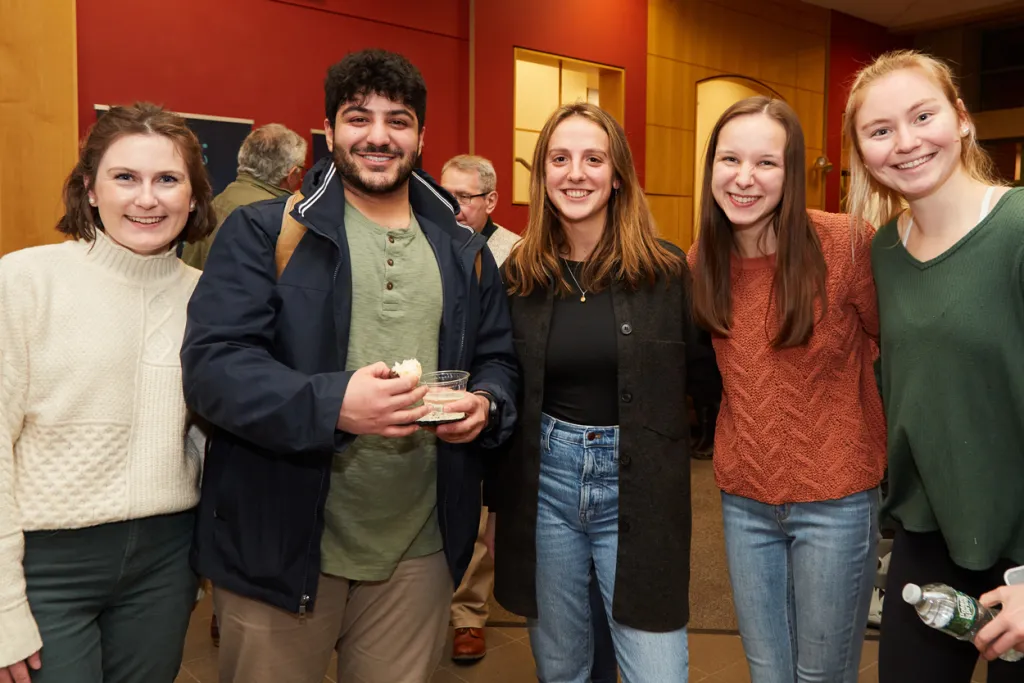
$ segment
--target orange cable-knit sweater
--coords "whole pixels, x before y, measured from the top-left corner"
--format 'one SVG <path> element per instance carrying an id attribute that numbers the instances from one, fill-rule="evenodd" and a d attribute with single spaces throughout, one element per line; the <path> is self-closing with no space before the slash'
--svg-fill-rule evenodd
<path id="1" fill-rule="evenodd" d="M 819 234 L 827 267 L 827 315 L 817 323 L 807 346 L 777 350 L 771 348 L 771 337 L 777 328 L 772 284 L 775 257 L 733 258 L 731 266 L 732 320 L 730 337 L 712 339 L 723 382 L 723 397 L 715 434 L 714 463 L 717 484 L 724 492 L 771 504 L 833 500 L 879 485 L 885 469 L 886 437 L 884 415 L 872 365 L 877 357 L 878 316 L 876 296 L 871 267 L 870 239 L 863 239 L 853 248 L 847 216 L 808 211 Z M 697 279 L 696 242 L 689 251 L 689 263 Z"/>

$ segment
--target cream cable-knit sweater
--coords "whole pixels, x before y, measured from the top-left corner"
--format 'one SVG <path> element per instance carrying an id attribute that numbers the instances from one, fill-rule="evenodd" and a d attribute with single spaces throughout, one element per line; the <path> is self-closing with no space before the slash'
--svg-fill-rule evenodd
<path id="1" fill-rule="evenodd" d="M 98 231 L 95 243 L 73 241 L 22 250 L 0 258 L 0 668 L 21 660 L 41 648 L 40 635 L 27 600 L 23 566 L 24 531 L 80 528 L 186 510 L 198 504 L 201 456 L 186 440 L 186 415 L 179 357 L 186 319 L 186 305 L 201 273 L 178 260 L 173 251 L 158 256 L 140 257 Z"/>

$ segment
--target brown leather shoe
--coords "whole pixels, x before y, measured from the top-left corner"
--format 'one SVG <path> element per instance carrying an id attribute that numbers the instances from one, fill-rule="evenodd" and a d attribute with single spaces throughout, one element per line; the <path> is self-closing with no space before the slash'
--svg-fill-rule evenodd
<path id="1" fill-rule="evenodd" d="M 482 659 L 486 653 L 486 646 L 483 628 L 456 628 L 454 634 L 452 660 L 458 662 L 473 662 Z"/>

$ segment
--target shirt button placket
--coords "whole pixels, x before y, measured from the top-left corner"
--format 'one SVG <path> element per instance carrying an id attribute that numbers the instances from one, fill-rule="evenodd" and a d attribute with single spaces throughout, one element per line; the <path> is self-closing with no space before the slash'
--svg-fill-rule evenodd
<path id="1" fill-rule="evenodd" d="M 396 241 L 394 236 L 389 233 L 385 246 L 386 263 L 388 267 L 386 270 L 385 289 L 385 294 L 388 300 L 394 305 L 394 300 L 388 294 L 394 291 L 395 285 L 391 278 L 395 276 L 391 270 L 394 266 L 394 246 Z"/>

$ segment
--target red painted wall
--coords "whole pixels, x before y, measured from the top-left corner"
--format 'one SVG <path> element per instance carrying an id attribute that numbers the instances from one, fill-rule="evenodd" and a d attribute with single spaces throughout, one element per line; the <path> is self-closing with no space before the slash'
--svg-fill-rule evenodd
<path id="1" fill-rule="evenodd" d="M 173 4 L 120 0 L 90 0 L 78 3 L 79 130 L 83 133 L 95 119 L 93 104 L 120 104 L 147 99 L 181 112 L 255 119 L 255 126 L 278 121 L 310 139 L 310 129 L 322 127 L 324 116 L 323 81 L 328 67 L 350 51 L 376 46 L 402 53 L 422 70 L 428 89 L 424 158 L 426 171 L 438 176 L 444 160 L 465 150 L 468 140 L 468 101 L 464 94 L 468 83 L 468 0 L 393 0 L 359 5 L 345 0 L 177 0 Z"/>
<path id="2" fill-rule="evenodd" d="M 836 212 L 840 210 L 840 169 L 843 114 L 853 80 L 860 69 L 888 50 L 912 47 L 909 37 L 891 35 L 886 28 L 833 10 L 831 20 L 829 66 L 827 83 L 828 93 L 828 108 L 826 117 L 827 137 L 826 155 L 834 165 L 834 170 L 826 176 L 826 210 Z"/>
<path id="3" fill-rule="evenodd" d="M 637 170 L 643 182 L 645 159 L 646 99 L 647 0 L 508 0 L 478 0 L 475 5 L 475 105 L 476 109 L 475 152 L 494 161 L 498 175 L 499 203 L 494 215 L 497 222 L 520 233 L 528 220 L 528 207 L 512 205 L 512 174 L 514 107 L 514 47 L 520 47 L 620 67 L 626 69 L 625 125 Z"/>

